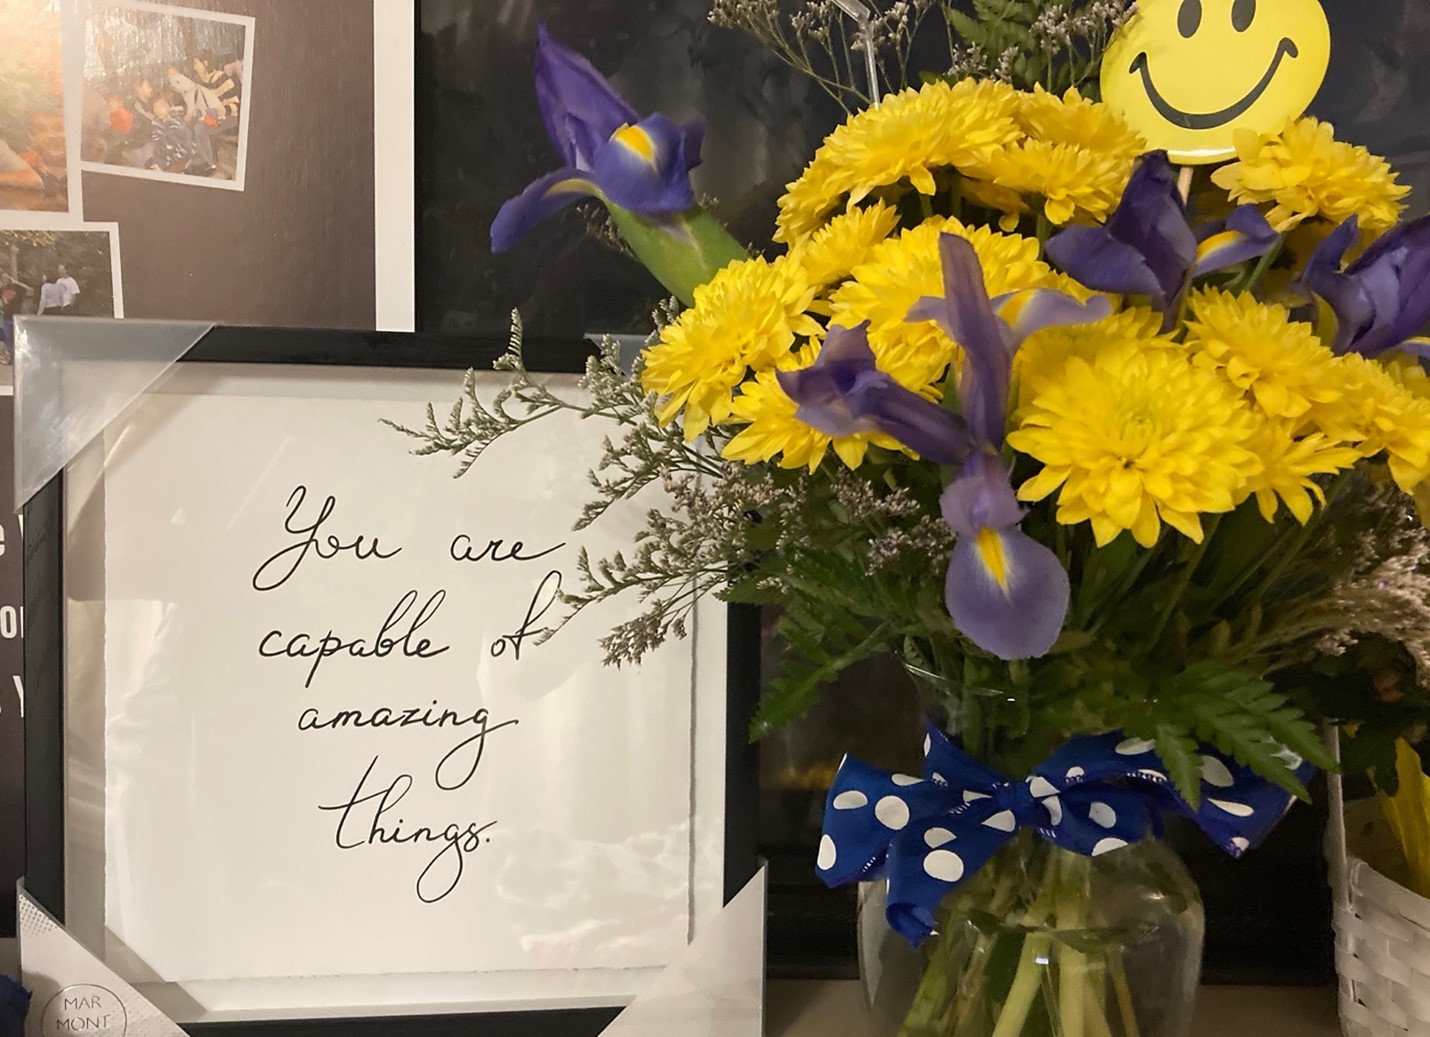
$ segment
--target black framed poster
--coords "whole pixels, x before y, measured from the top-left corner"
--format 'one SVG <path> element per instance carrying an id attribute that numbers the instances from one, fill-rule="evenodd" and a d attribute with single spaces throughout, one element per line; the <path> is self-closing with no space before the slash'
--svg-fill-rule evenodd
<path id="1" fill-rule="evenodd" d="M 749 622 L 717 605 L 696 612 L 690 638 L 660 647 L 638 668 L 606 668 L 597 638 L 623 617 L 619 609 L 590 610 L 546 640 L 583 546 L 599 557 L 628 540 L 661 496 L 656 489 L 573 534 L 605 431 L 572 415 L 552 416 L 498 442 L 459 480 L 453 457 L 420 457 L 384 420 L 420 425 L 428 401 L 449 409 L 470 366 L 484 400 L 507 383 L 488 369 L 506 342 L 397 335 L 213 329 L 27 504 L 28 892 L 74 939 L 167 1015 L 195 1033 L 298 1025 L 274 1020 L 341 1019 L 341 1033 L 597 1034 L 754 874 L 754 798 L 745 727 L 758 680 Z M 581 342 L 529 342 L 527 362 L 571 394 L 591 346 Z"/>

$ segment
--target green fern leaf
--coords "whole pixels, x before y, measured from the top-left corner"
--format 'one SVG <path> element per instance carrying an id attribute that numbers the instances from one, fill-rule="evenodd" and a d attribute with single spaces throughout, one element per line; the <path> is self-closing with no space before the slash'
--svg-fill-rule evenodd
<path id="1" fill-rule="evenodd" d="M 1156 727 L 1154 739 L 1157 751 L 1169 776 L 1181 795 L 1195 809 L 1200 806 L 1202 778 L 1201 773 L 1201 761 L 1197 743 L 1184 728 L 1169 724 L 1160 724 Z"/>
<path id="2" fill-rule="evenodd" d="M 891 632 L 886 626 L 863 627 L 845 611 L 822 603 L 792 601 L 780 621 L 780 632 L 789 649 L 781 676 L 772 681 L 751 725 L 751 741 L 760 740 L 798 719 L 817 701 L 821 686 L 829 682 L 850 665 L 887 651 Z"/>

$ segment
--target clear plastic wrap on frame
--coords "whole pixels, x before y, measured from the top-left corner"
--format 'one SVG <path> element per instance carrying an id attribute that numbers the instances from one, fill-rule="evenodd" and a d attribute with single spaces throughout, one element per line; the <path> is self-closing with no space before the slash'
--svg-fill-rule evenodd
<path id="1" fill-rule="evenodd" d="M 193 322 L 136 322 L 127 324 L 106 319 L 21 317 L 16 320 L 15 365 L 15 502 L 18 509 L 86 448 L 109 424 L 164 375 L 213 325 Z"/>

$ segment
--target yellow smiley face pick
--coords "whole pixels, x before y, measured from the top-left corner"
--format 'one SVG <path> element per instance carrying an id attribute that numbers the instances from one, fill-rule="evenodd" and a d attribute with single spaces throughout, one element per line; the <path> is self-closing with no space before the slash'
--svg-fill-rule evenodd
<path id="1" fill-rule="evenodd" d="M 1304 113 L 1321 86 L 1328 69 L 1331 43 L 1329 25 L 1319 0 L 1142 0 L 1136 13 L 1113 40 L 1104 58 L 1101 80 L 1104 99 L 1157 149 L 1168 151 L 1174 163 L 1209 164 L 1234 157 L 1234 136 L 1239 129 L 1273 134 Z"/>

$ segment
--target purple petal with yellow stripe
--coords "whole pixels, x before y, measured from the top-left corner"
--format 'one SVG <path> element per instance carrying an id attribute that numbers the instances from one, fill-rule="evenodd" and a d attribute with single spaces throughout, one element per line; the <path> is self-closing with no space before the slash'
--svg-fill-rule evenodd
<path id="1" fill-rule="evenodd" d="M 1084 303 L 1065 293 L 1056 290 L 1037 288 L 1013 293 L 993 300 L 998 317 L 1011 329 L 1014 351 L 1033 335 L 1048 328 L 1074 326 L 1098 322 L 1111 315 L 1113 307 L 1110 299 L 1104 296 L 1096 296 Z"/>
<path id="2" fill-rule="evenodd" d="M 875 357 L 867 341 L 867 322 L 853 329 L 831 328 L 815 364 L 802 370 L 778 372 L 777 377 L 786 394 L 797 404 L 796 418 L 815 429 L 836 438 L 868 433 L 887 434 L 921 456 L 942 465 L 961 465 L 972 447 L 967 427 L 961 417 L 905 388 L 877 368 Z"/>
<path id="3" fill-rule="evenodd" d="M 596 151 L 622 127 L 636 123 L 640 117 L 585 57 L 557 42 L 548 32 L 544 23 L 538 26 L 538 44 L 535 59 L 535 84 L 538 103 L 550 138 L 568 165 L 588 171 L 594 163 Z"/>
<path id="4" fill-rule="evenodd" d="M 1070 578 L 1056 554 L 1017 528 L 1023 515 L 1001 456 L 981 451 L 971 456 L 958 477 L 947 487 L 940 502 L 944 519 L 959 536 L 951 558 L 946 583 L 946 605 L 956 627 L 979 647 L 1005 660 L 1036 658 L 1046 654 L 1058 640 L 1070 603 Z"/>
<path id="5" fill-rule="evenodd" d="M 1070 601 L 1070 580 L 1055 552 L 1015 528 L 1004 530 L 984 529 L 976 538 L 962 539 L 955 545 L 946 582 L 946 600 L 953 622 L 960 631 L 982 649 L 1004 660 L 1031 659 L 1047 655 L 1060 636 Z"/>
<path id="6" fill-rule="evenodd" d="M 1281 237 L 1255 205 L 1244 205 L 1236 209 L 1221 227 L 1203 239 L 1198 248 L 1196 263 L 1193 269 L 1193 277 L 1199 277 L 1264 257 Z"/>
<path id="7" fill-rule="evenodd" d="M 698 125 L 687 129 L 660 115 L 654 115 L 634 125 L 622 127 L 597 150 L 590 178 L 600 186 L 605 197 L 622 208 L 648 215 L 677 213 L 692 208 L 696 201 L 689 175 L 690 169 L 699 162 L 699 149 L 703 131 Z"/>
<path id="8" fill-rule="evenodd" d="M 699 163 L 705 128 L 698 122 L 682 126 L 659 114 L 642 119 L 585 58 L 556 42 L 542 25 L 539 30 L 536 64 L 536 93 L 549 136 L 565 162 L 565 168 L 538 180 L 505 206 L 492 228 L 492 251 L 503 252 L 536 223 L 582 195 L 597 197 L 614 207 L 675 228 L 674 216 L 694 209 L 697 203 L 689 172 Z"/>
<path id="9" fill-rule="evenodd" d="M 533 183 L 520 195 L 504 203 L 493 222 L 491 230 L 491 244 L 493 252 L 500 253 L 508 249 L 537 223 L 583 197 L 601 197 L 601 191 L 587 175 L 574 168 L 565 168 L 544 176 Z"/>

